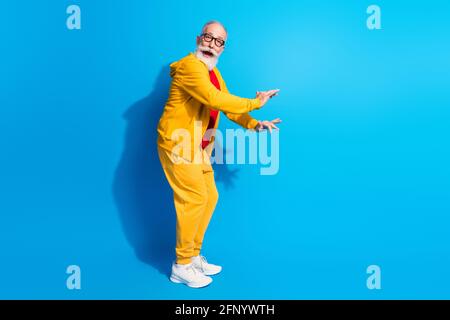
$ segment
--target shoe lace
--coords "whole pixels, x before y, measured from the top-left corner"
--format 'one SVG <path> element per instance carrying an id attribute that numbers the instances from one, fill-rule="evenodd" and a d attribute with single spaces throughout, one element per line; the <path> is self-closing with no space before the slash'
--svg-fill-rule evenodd
<path id="1" fill-rule="evenodd" d="M 195 275 L 198 273 L 198 272 L 195 267 L 191 264 L 192 265 L 188 266 L 188 270 L 192 271 Z"/>
<path id="2" fill-rule="evenodd" d="M 203 272 L 205 269 L 204 265 L 207 265 L 207 261 L 205 257 L 201 255 L 200 256 L 200 265 Z"/>

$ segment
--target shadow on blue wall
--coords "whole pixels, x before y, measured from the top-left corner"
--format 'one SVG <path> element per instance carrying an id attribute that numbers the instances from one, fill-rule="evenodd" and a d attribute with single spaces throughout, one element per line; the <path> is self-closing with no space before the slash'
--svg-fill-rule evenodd
<path id="1" fill-rule="evenodd" d="M 127 125 L 122 156 L 116 170 L 113 185 L 113 193 L 125 236 L 140 260 L 154 267 L 162 273 L 167 275 L 170 271 L 171 262 L 174 258 L 175 234 L 175 212 L 172 192 L 166 180 L 158 157 L 156 145 L 157 133 L 156 128 L 167 98 L 170 84 L 169 65 L 165 65 L 160 71 L 154 83 L 153 90 L 147 97 L 134 103 L 124 114 Z"/>
<path id="2" fill-rule="evenodd" d="M 157 135 L 157 125 L 167 99 L 170 85 L 170 67 L 166 65 L 161 70 L 154 83 L 153 91 L 146 97 L 133 104 L 124 114 L 127 124 L 123 152 L 115 173 L 113 185 L 113 194 L 126 239 L 134 249 L 137 257 L 145 263 L 155 268 L 164 275 L 169 275 L 171 268 L 171 264 L 175 257 L 175 236 L 176 225 L 172 191 L 165 177 L 158 157 L 156 145 Z M 234 181 L 237 177 L 238 169 L 230 170 L 227 165 L 214 165 L 216 182 L 222 182 L 226 189 L 234 187 Z"/>

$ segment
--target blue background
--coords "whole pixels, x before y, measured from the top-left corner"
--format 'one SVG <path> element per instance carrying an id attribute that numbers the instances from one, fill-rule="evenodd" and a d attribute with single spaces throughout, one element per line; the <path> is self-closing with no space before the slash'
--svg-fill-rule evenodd
<path id="1" fill-rule="evenodd" d="M 450 127 L 450 30 L 448 1 L 245 1 L 126 1 L 118 0 L 28 1 L 4 1 L 0 13 L 1 46 L 0 99 L 0 298 L 123 299 L 273 299 L 449 299 Z M 195 49 L 195 37 L 205 21 L 219 19 L 229 28 L 229 43 L 218 65 L 232 93 L 252 98 L 256 90 L 280 88 L 282 92 L 263 109 L 251 113 L 259 120 L 281 117 L 279 174 L 271 176 L 259 176 L 259 165 L 215 166 L 220 199 L 205 240 L 204 252 L 209 260 L 224 265 L 224 270 L 207 289 L 195 290 L 167 281 L 173 254 L 175 224 L 172 197 L 155 152 L 155 127 L 165 102 L 169 82 L 168 65 Z M 72 3 L 81 6 L 82 30 L 66 29 L 66 7 Z M 375 2 L 382 9 L 382 30 L 368 31 L 366 8 Z M 73 264 L 81 266 L 81 290 L 66 289 L 66 267 Z M 382 290 L 368 290 L 366 268 L 373 264 L 381 266 Z M 219 128 L 237 128 L 235 124 L 223 117 Z"/>

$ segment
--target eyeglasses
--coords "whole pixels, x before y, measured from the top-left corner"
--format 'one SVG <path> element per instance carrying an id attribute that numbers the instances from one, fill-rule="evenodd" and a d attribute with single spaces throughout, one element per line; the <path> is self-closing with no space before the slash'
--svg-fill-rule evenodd
<path id="1" fill-rule="evenodd" d="M 203 37 L 204 41 L 209 42 L 210 42 L 214 40 L 217 47 L 221 47 L 225 45 L 225 41 L 219 38 L 216 38 L 211 35 L 212 34 L 207 33 L 203 33 L 202 35 L 201 33 L 201 37 Z"/>

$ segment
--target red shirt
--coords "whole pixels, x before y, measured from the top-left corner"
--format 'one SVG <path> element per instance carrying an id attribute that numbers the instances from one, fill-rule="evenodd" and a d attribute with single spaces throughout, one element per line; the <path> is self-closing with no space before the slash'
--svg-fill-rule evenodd
<path id="1" fill-rule="evenodd" d="M 214 128 L 217 117 L 219 111 L 217 110 L 210 109 L 210 116 L 208 125 L 207 129 L 211 129 Z M 217 77 L 213 70 L 212 69 L 209 73 L 211 83 L 219 90 L 221 90 L 219 82 Z M 202 140 L 202 148 L 204 149 L 208 146 L 209 142 L 209 140 L 204 136 Z"/>

